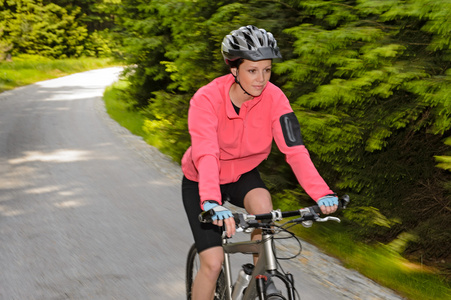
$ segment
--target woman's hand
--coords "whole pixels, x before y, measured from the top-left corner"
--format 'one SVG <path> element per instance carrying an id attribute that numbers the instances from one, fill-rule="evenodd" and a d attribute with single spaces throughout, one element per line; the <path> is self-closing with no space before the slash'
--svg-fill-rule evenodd
<path id="1" fill-rule="evenodd" d="M 231 211 L 215 202 L 211 201 L 206 201 L 203 206 L 204 207 L 204 211 L 212 210 L 216 213 L 212 216 L 213 223 L 212 221 L 213 224 L 221 227 L 224 225 L 226 229 L 227 236 L 230 237 L 234 235 L 236 231 L 236 228 L 235 221 L 231 212 Z"/>
<path id="2" fill-rule="evenodd" d="M 320 198 L 317 202 L 317 203 L 320 208 L 322 213 L 325 214 L 329 214 L 333 213 L 337 210 L 338 206 L 338 197 L 334 195 L 327 195 L 325 196 Z"/>

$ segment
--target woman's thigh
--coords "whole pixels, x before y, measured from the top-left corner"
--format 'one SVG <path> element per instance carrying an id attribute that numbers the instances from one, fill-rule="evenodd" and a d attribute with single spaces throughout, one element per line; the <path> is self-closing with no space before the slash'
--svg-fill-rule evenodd
<path id="1" fill-rule="evenodd" d="M 222 242 L 221 233 L 222 235 L 222 228 L 210 223 L 200 223 L 198 217 L 202 210 L 200 207 L 200 199 L 198 186 L 198 182 L 191 181 L 184 177 L 182 184 L 182 194 L 183 202 L 188 219 L 193 235 L 197 249 L 199 253 L 212 247 L 221 246 Z"/>
<path id="2" fill-rule="evenodd" d="M 249 198 L 253 199 L 253 195 L 257 192 L 251 192 L 255 190 L 261 191 L 256 195 L 264 194 L 265 189 L 267 192 L 267 187 L 263 181 L 257 168 L 256 168 L 246 173 L 241 175 L 240 179 L 236 182 L 228 184 L 221 186 L 221 191 L 230 202 L 235 205 L 239 207 L 245 208 L 245 199 L 251 197 Z M 265 195 L 265 199 L 267 198 Z"/>

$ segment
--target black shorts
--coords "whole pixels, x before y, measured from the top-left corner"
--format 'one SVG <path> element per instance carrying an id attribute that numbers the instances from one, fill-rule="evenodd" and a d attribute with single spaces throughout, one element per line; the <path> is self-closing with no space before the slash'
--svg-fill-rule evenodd
<path id="1" fill-rule="evenodd" d="M 197 216 L 203 211 L 200 207 L 200 200 L 198 182 L 192 181 L 184 177 L 182 183 L 182 194 L 184 206 L 193 235 L 198 252 L 217 246 L 221 246 L 222 242 L 222 228 L 210 223 L 200 223 Z M 237 182 L 221 185 L 220 186 L 223 201 L 228 201 L 237 206 L 244 208 L 244 198 L 248 192 L 256 188 L 268 189 L 261 178 L 257 168 L 255 168 L 247 173 L 243 174 Z"/>

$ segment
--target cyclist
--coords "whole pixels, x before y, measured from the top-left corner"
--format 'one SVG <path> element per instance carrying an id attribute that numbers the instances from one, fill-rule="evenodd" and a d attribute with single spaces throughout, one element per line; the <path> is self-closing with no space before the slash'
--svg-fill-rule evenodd
<path id="1" fill-rule="evenodd" d="M 182 168 L 184 175 L 182 186 L 182 193 L 184 205 L 193 234 L 200 259 L 200 269 L 193 284 L 192 299 L 212 299 L 217 278 L 220 272 L 223 259 L 223 251 L 221 245 L 221 227 L 224 223 L 228 237 L 235 233 L 235 223 L 230 211 L 222 205 L 224 195 L 233 204 L 244 208 L 248 213 L 255 214 L 267 213 L 272 210 L 271 197 L 256 167 L 269 155 L 273 139 L 286 158 L 300 184 L 313 200 L 317 201 L 323 213 L 328 214 L 337 210 L 338 199 L 322 178 L 314 166 L 302 139 L 299 123 L 284 93 L 269 81 L 271 75 L 272 59 L 282 58 L 276 41 L 271 33 L 250 25 L 233 31 L 224 37 L 221 50 L 226 63 L 230 68 L 230 74 L 217 78 L 197 91 L 191 100 L 188 115 L 188 125 L 191 138 L 191 145 L 182 158 Z M 211 209 L 215 212 L 213 224 L 200 223 L 197 218 L 200 213 Z M 251 239 L 261 239 L 261 231 L 254 230 Z"/>

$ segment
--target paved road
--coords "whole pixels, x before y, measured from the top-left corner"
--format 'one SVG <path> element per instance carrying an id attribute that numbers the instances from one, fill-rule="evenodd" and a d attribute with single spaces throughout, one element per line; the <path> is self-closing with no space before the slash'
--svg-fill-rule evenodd
<path id="1" fill-rule="evenodd" d="M 184 277 L 185 253 L 192 240 L 180 199 L 180 169 L 164 156 L 138 138 L 119 126 L 106 115 L 101 98 L 104 88 L 114 82 L 120 71 L 118 67 L 77 74 L 58 79 L 46 81 L 0 94 L 0 300 L 111 299 L 184 299 Z M 402 299 L 390 291 L 380 287 L 352 270 L 346 270 L 337 262 L 325 256 L 309 245 L 305 244 L 306 250 L 301 258 L 290 263 L 289 270 L 294 271 L 302 299 Z"/>

